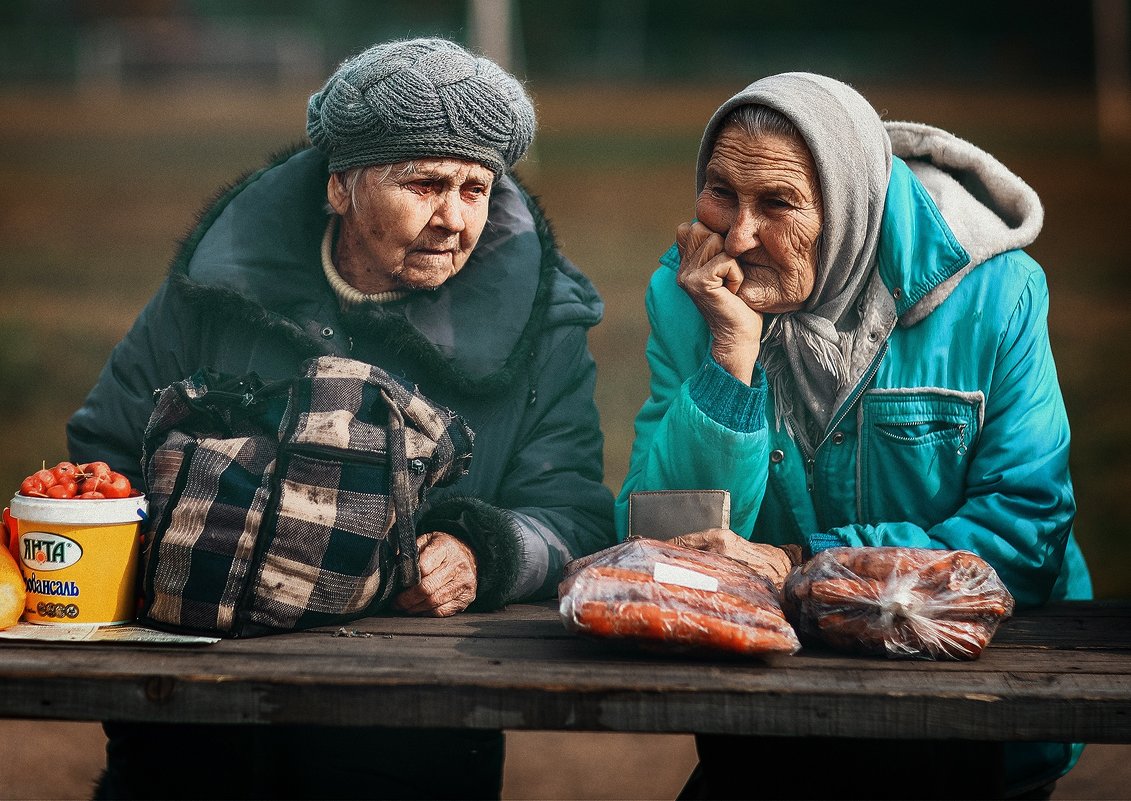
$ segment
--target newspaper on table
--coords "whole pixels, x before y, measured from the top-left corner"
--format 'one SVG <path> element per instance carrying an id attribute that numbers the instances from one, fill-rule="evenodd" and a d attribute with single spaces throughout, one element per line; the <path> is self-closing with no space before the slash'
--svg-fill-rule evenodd
<path id="1" fill-rule="evenodd" d="M 47 625 L 22 622 L 4 630 L 0 630 L 0 639 L 46 642 L 126 642 L 136 644 L 191 645 L 212 644 L 221 638 L 178 634 L 131 624 L 76 624 L 60 623 Z"/>

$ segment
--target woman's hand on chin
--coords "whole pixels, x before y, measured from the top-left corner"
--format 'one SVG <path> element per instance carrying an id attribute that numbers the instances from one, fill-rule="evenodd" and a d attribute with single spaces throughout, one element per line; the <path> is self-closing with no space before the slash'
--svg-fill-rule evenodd
<path id="1" fill-rule="evenodd" d="M 712 356 L 721 367 L 747 385 L 751 383 L 763 325 L 763 315 L 748 306 L 737 294 L 744 280 L 743 270 L 735 259 L 726 254 L 723 237 L 698 222 L 682 223 L 678 228 L 676 240 L 681 259 L 677 282 L 693 301 L 705 320 L 712 337 Z"/>

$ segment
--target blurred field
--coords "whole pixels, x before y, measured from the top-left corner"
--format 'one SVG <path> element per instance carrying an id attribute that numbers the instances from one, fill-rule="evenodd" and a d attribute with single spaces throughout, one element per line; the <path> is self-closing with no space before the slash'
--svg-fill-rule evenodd
<path id="1" fill-rule="evenodd" d="M 216 189 L 301 137 L 308 85 L 279 90 L 234 86 L 168 86 L 112 96 L 43 90 L 0 93 L 0 485 L 10 493 L 33 467 L 65 457 L 64 423 L 92 384 L 109 351 L 161 280 L 178 239 Z M 1131 596 L 1131 515 L 1125 500 L 1131 485 L 1131 381 L 1125 366 L 1131 362 L 1131 284 L 1123 232 L 1131 215 L 1131 158 L 1100 151 L 1093 130 L 1091 101 L 1085 94 L 963 93 L 945 89 L 914 91 L 860 86 L 886 117 L 936 123 L 989 149 L 1036 188 L 1046 204 L 1045 232 L 1030 252 L 1045 266 L 1052 292 L 1052 335 L 1073 430 L 1073 469 L 1079 507 L 1077 529 L 1101 597 Z M 693 165 L 701 127 L 715 107 L 739 86 L 537 89 L 541 128 L 534 153 L 519 172 L 547 208 L 565 253 L 594 279 L 607 302 L 606 320 L 590 337 L 599 368 L 598 400 L 606 433 L 607 483 L 616 490 L 626 470 L 633 416 L 646 391 L 642 297 L 648 275 L 694 202 Z M 688 738 L 521 733 L 512 737 L 506 794 L 511 798 L 670 798 L 694 761 Z M 52 785 L 19 784 L 7 759 L 0 773 L 0 797 L 82 798 L 100 760 L 101 732 L 91 724 L 8 724 L 0 725 L 0 743 L 21 739 L 78 761 L 75 771 L 41 771 Z M 1063 786 L 1057 798 L 1126 798 L 1131 781 L 1126 748 L 1093 749 L 1071 781 L 1106 780 L 1089 791 Z"/>

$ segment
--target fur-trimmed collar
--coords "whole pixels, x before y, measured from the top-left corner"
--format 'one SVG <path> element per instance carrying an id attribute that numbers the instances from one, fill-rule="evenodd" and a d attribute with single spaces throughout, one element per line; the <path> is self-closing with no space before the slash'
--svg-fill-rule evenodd
<path id="1" fill-rule="evenodd" d="M 436 291 L 415 293 L 401 301 L 340 311 L 320 266 L 319 247 L 326 223 L 325 186 L 328 175 L 324 155 L 307 148 L 287 151 L 218 195 L 181 246 L 172 267 L 172 281 L 186 297 L 215 313 L 235 314 L 292 341 L 305 354 L 333 352 L 342 348 L 317 332 L 344 326 L 351 336 L 372 337 L 423 366 L 434 380 L 466 394 L 493 394 L 512 384 L 531 358 L 535 340 L 547 326 L 566 324 L 592 326 L 600 320 L 603 308 L 594 286 L 559 253 L 550 226 L 536 200 L 512 177 L 503 177 L 493 190 L 487 227 L 467 266 Z"/>

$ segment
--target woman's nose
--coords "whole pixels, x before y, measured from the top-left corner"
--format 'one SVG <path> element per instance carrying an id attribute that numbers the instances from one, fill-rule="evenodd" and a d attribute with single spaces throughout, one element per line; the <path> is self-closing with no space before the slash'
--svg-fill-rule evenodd
<path id="1" fill-rule="evenodd" d="M 736 258 L 760 245 L 759 233 L 760 229 L 760 221 L 759 216 L 749 210 L 740 208 L 726 234 L 724 246 L 728 256 Z"/>
<path id="2" fill-rule="evenodd" d="M 461 232 L 465 226 L 461 201 L 457 193 L 445 193 L 439 198 L 439 202 L 435 209 L 432 220 L 433 224 L 453 232 Z"/>

